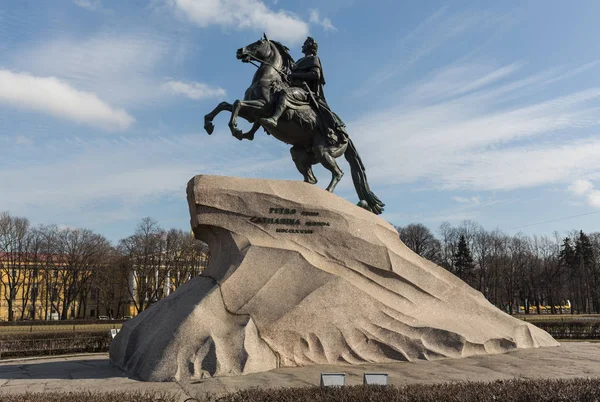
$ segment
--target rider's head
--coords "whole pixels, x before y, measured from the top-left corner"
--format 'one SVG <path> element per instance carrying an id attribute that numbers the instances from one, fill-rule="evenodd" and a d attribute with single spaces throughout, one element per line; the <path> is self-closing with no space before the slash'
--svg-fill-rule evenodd
<path id="1" fill-rule="evenodd" d="M 309 54 L 316 55 L 318 50 L 318 45 L 316 41 L 311 37 L 307 37 L 307 38 L 304 43 L 302 48 L 302 52 L 305 54 Z"/>

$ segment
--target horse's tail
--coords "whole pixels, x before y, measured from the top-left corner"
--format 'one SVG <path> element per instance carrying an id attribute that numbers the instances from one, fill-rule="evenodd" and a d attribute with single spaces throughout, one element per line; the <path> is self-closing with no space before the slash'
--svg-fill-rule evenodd
<path id="1" fill-rule="evenodd" d="M 385 205 L 370 189 L 367 181 L 366 170 L 358 153 L 353 143 L 349 137 L 348 139 L 348 146 L 344 155 L 350 166 L 353 182 L 358 196 L 360 200 L 359 205 L 365 207 L 367 205 L 369 210 L 378 215 L 382 213 Z"/>

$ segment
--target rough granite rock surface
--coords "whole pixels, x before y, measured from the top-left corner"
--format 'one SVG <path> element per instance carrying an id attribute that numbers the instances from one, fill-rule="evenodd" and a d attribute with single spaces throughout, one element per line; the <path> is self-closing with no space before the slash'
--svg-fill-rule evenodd
<path id="1" fill-rule="evenodd" d="M 211 251 L 210 265 L 201 276 L 193 279 L 125 324 L 110 346 L 110 360 L 132 376 L 151 381 L 193 380 L 213 376 L 230 376 L 270 370 L 279 367 L 318 364 L 352 364 L 463 357 L 501 353 L 516 349 L 559 345 L 550 335 L 534 326 L 511 317 L 493 306 L 481 294 L 447 271 L 415 254 L 400 241 L 397 231 L 385 220 L 325 190 L 302 182 L 265 180 L 202 175 L 192 178 L 187 189 L 192 227 L 196 237 L 208 243 Z"/>

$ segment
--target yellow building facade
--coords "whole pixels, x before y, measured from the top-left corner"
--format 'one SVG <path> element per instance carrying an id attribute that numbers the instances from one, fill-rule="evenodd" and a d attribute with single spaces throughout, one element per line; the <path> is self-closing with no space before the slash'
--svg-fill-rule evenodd
<path id="1" fill-rule="evenodd" d="M 89 319 L 103 317 L 116 318 L 131 315 L 131 305 L 126 283 L 103 283 L 102 290 L 98 285 L 94 273 L 90 270 L 72 269 L 60 263 L 60 258 L 55 256 L 40 259 L 38 255 L 34 257 L 22 254 L 17 256 L 6 253 L 0 253 L 0 321 L 25 320 Z"/>
<path id="2" fill-rule="evenodd" d="M 169 267 L 160 266 L 149 271 L 135 268 L 127 269 L 116 267 L 100 267 L 89 269 L 70 268 L 62 264 L 59 256 L 35 256 L 0 253 L 0 321 L 21 320 L 53 320 L 76 319 L 115 319 L 132 317 L 152 303 L 169 295 L 178 286 L 201 273 L 208 262 L 208 255 L 202 255 L 193 266 Z"/>

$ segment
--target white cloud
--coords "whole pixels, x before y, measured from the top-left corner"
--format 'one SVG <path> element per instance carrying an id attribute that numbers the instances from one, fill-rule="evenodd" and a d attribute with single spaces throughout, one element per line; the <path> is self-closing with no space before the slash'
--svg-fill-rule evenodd
<path id="1" fill-rule="evenodd" d="M 184 82 L 171 80 L 163 84 L 164 89 L 174 94 L 187 96 L 189 98 L 195 100 L 224 97 L 227 93 L 224 89 L 217 87 L 212 87 L 204 83 L 196 82 Z"/>
<path id="2" fill-rule="evenodd" d="M 316 9 L 311 9 L 310 11 L 310 15 L 309 22 L 312 24 L 320 25 L 325 31 L 337 31 L 337 28 L 333 26 L 333 25 L 330 19 L 326 17 L 321 19 L 320 16 L 319 11 Z"/>
<path id="3" fill-rule="evenodd" d="M 14 140 L 15 144 L 20 145 L 30 146 L 33 145 L 33 140 L 29 137 L 28 137 L 21 135 L 17 135 Z"/>
<path id="4" fill-rule="evenodd" d="M 349 133 L 371 133 L 354 139 L 369 169 L 369 179 L 382 185 L 406 183 L 421 183 L 420 188 L 429 188 L 476 191 L 489 190 L 508 190 L 569 182 L 575 178 L 600 173 L 600 141 L 593 130 L 600 125 L 600 89 L 595 87 L 558 96 L 546 97 L 544 101 L 530 102 L 525 96 L 545 89 L 549 81 L 565 79 L 570 72 L 558 69 L 529 76 L 523 75 L 518 63 L 497 67 L 468 64 L 449 66 L 395 95 L 387 109 L 371 113 L 348 123 Z"/>
<path id="5" fill-rule="evenodd" d="M 383 85 L 408 70 L 419 62 L 447 44 L 452 44 L 459 37 L 472 30 L 483 26 L 488 27 L 507 22 L 498 16 L 483 12 L 478 13 L 462 12 L 450 14 L 446 5 L 436 11 L 412 30 L 396 40 L 395 47 L 391 48 L 389 53 L 390 57 L 385 60 L 380 67 L 371 72 L 368 79 L 354 91 L 353 96 L 359 97 L 376 90 L 381 90 Z"/>
<path id="6" fill-rule="evenodd" d="M 144 106 L 157 100 L 165 94 L 159 89 L 162 81 L 157 72 L 163 63 L 177 63 L 185 52 L 177 47 L 175 40 L 148 32 L 121 34 L 111 33 L 102 33 L 86 38 L 60 38 L 43 41 L 38 46 L 24 47 L 9 58 L 15 69 L 28 71 L 34 75 L 56 77 L 80 89 L 96 93 L 100 98 L 122 107 Z"/>
<path id="7" fill-rule="evenodd" d="M 481 202 L 480 196 L 467 197 L 455 196 L 451 198 L 457 202 L 461 204 L 479 205 Z"/>
<path id="8" fill-rule="evenodd" d="M 263 31 L 274 38 L 285 42 L 298 43 L 306 37 L 309 31 L 307 23 L 297 16 L 283 10 L 275 11 L 270 9 L 263 1 L 257 0 L 168 0 L 169 4 L 178 11 L 185 15 L 185 17 L 200 26 L 205 27 L 216 25 L 229 28 L 253 30 L 259 32 Z"/>
<path id="9" fill-rule="evenodd" d="M 578 179 L 571 184 L 568 189 L 573 193 L 576 195 L 581 196 L 585 195 L 589 193 L 593 190 L 594 186 L 590 181 L 581 179 Z"/>
<path id="10" fill-rule="evenodd" d="M 576 172 L 594 172 L 600 170 L 600 163 L 594 161 L 596 152 L 600 152 L 600 140 L 593 139 L 584 141 L 521 147 L 514 147 L 498 150 L 472 150 L 468 152 L 460 153 L 460 159 L 449 159 L 441 162 L 445 167 L 447 172 L 437 172 L 435 179 L 439 187 L 445 189 L 455 189 L 464 188 L 486 190 L 510 190 L 522 188 L 527 188 L 569 181 Z"/>
<path id="11" fill-rule="evenodd" d="M 115 108 L 101 100 L 92 92 L 79 91 L 68 84 L 54 77 L 39 77 L 24 73 L 18 73 L 7 70 L 0 70 L 0 102 L 25 109 L 53 115 L 62 118 L 108 129 L 126 129 L 136 120 L 124 110 Z"/>
<path id="12" fill-rule="evenodd" d="M 587 198 L 588 204 L 589 205 L 595 208 L 600 208 L 600 191 L 596 190 L 594 190 L 590 194 L 589 193 Z"/>
<path id="13" fill-rule="evenodd" d="M 454 57 L 431 72 L 421 61 L 454 39 L 466 33 L 472 38 L 490 25 L 500 26 L 501 17 L 474 13 L 451 14 L 443 7 L 421 24 L 398 40 L 390 52 L 394 57 L 359 84 L 354 94 L 364 96 L 377 90 L 380 107 L 347 122 L 349 132 L 367 166 L 372 188 L 386 187 L 389 192 L 400 184 L 408 184 L 415 190 L 506 191 L 552 185 L 565 185 L 580 177 L 600 179 L 600 141 L 597 136 L 600 123 L 600 87 L 592 85 L 584 86 L 574 80 L 565 85 L 567 80 L 598 69 L 598 62 L 554 66 L 542 71 L 529 66 L 525 59 L 499 65 L 483 59 L 474 60 L 474 52 Z M 380 85 L 410 68 L 414 75 L 422 77 L 415 83 L 397 87 Z M 482 208 L 483 204 L 466 197 L 454 197 L 458 208 Z M 599 195 L 587 197 L 587 203 L 594 206 Z M 446 60 L 445 52 L 438 60 Z"/>
<path id="14" fill-rule="evenodd" d="M 421 82 L 408 89 L 407 92 L 411 92 L 417 98 L 423 100 L 430 100 L 434 99 L 439 100 L 446 98 L 454 97 L 479 90 L 493 84 L 502 79 L 518 71 L 521 67 L 520 62 L 490 70 L 484 66 L 470 65 L 460 65 L 443 68 Z M 465 82 L 465 74 L 482 76 L 470 82 Z"/>
<path id="15" fill-rule="evenodd" d="M 588 205 L 594 208 L 600 208 L 600 191 L 595 189 L 594 185 L 591 181 L 583 179 L 577 179 L 568 187 L 568 191 L 579 197 L 584 197 Z"/>
<path id="16" fill-rule="evenodd" d="M 258 136 L 251 146 L 254 151 L 250 152 L 231 136 L 228 130 L 219 129 L 211 137 L 202 132 L 191 135 L 171 135 L 167 138 L 159 136 L 127 137 L 105 137 L 92 140 L 69 137 L 38 144 L 32 149 L 21 150 L 15 146 L 11 153 L 21 163 L 4 165 L 0 172 L 0 182 L 2 186 L 0 193 L 0 205 L 11 213 L 27 215 L 34 221 L 47 220 L 49 215 L 54 221 L 85 222 L 93 215 L 112 220 L 137 218 L 137 214 L 144 214 L 137 209 L 162 196 L 180 199 L 185 212 L 185 186 L 188 180 L 196 174 L 214 174 L 247 177 L 299 177 L 288 152 L 271 152 L 264 145 L 273 144 L 273 137 Z M 94 215 L 89 213 L 91 207 L 95 210 Z"/>
<path id="17" fill-rule="evenodd" d="M 474 220 L 477 218 L 477 214 L 474 212 L 448 212 L 450 213 L 435 215 L 428 215 L 421 218 L 421 221 L 426 222 L 448 222 L 452 224 L 456 224 L 462 222 L 466 220 Z"/>
<path id="18" fill-rule="evenodd" d="M 73 3 L 80 7 L 93 11 L 96 11 L 102 8 L 102 4 L 100 0 L 73 0 Z"/>

